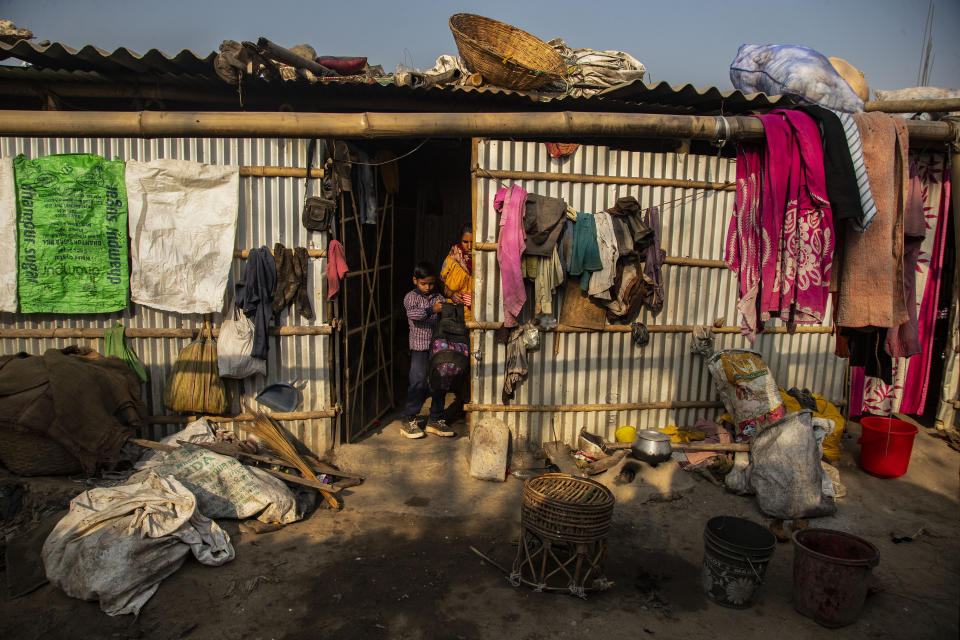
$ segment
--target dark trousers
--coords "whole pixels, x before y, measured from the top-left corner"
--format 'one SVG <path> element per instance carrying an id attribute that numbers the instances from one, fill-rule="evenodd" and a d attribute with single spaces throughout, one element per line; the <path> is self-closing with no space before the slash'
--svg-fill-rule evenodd
<path id="1" fill-rule="evenodd" d="M 411 351 L 411 360 L 406 404 L 403 412 L 403 416 L 414 416 L 418 415 L 427 396 L 431 396 L 430 418 L 435 420 L 441 417 L 444 406 L 446 392 L 442 390 L 429 391 L 427 379 L 429 355 L 429 351 L 424 350 L 420 351 Z"/>

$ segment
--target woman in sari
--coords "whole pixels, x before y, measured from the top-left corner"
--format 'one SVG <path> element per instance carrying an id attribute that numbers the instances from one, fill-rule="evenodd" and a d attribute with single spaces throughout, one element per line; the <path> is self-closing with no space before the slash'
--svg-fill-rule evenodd
<path id="1" fill-rule="evenodd" d="M 472 320 L 472 250 L 473 246 L 472 225 L 465 224 L 460 228 L 459 242 L 452 246 L 443 264 L 440 275 L 444 288 L 444 292 L 449 301 L 464 305 L 464 314 L 466 322 Z"/>

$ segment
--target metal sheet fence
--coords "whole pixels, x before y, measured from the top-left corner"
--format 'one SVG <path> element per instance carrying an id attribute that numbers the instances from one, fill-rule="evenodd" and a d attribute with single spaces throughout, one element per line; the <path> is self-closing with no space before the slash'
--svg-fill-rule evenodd
<path id="1" fill-rule="evenodd" d="M 642 349 L 634 346 L 628 333 L 593 332 L 545 334 L 540 349 L 529 358 L 529 374 L 512 403 L 520 405 L 556 405 L 719 400 L 700 356 L 690 355 L 691 336 L 683 333 L 652 333 L 650 343 Z M 561 198 L 578 211 L 596 212 L 612 206 L 618 196 L 634 195 L 643 207 L 661 207 L 663 233 L 662 244 L 668 256 L 721 260 L 736 193 L 732 192 L 670 187 L 594 184 L 540 180 L 477 179 L 476 241 L 496 242 L 499 216 L 492 206 L 497 189 L 517 183 L 529 192 Z M 562 160 L 549 157 L 543 144 L 485 140 L 478 142 L 477 159 L 481 169 L 728 182 L 735 181 L 735 161 L 717 157 L 687 154 L 621 151 L 601 146 L 582 146 Z M 725 325 L 737 325 L 737 277 L 726 268 L 664 266 L 665 305 L 655 318 L 645 308 L 638 319 L 649 325 L 708 325 L 721 317 Z M 722 409 L 659 409 L 597 412 L 496 412 L 514 432 L 535 442 L 558 439 L 573 443 L 581 427 L 612 439 L 615 428 L 625 423 L 640 427 L 691 426 L 698 417 L 718 417 Z M 754 346 L 764 357 L 781 387 L 806 387 L 836 402 L 843 398 L 845 362 L 833 355 L 833 337 L 828 334 L 780 334 L 761 335 Z M 506 347 L 495 344 L 493 331 L 474 331 L 473 345 L 483 359 L 475 364 L 471 402 L 479 404 L 500 404 Z M 478 322 L 503 320 L 499 274 L 495 251 L 476 252 L 474 308 Z M 738 334 L 718 334 L 715 348 L 751 348 L 747 340 Z"/>
<path id="2" fill-rule="evenodd" d="M 60 153 L 95 153 L 107 158 L 146 160 L 170 158 L 225 165 L 266 165 L 306 168 L 308 141 L 293 139 L 214 139 L 210 138 L 140 139 L 95 138 L 0 138 L 0 156 L 24 155 L 31 158 Z M 236 249 L 247 249 L 282 242 L 286 247 L 305 246 L 312 249 L 326 249 L 326 234 L 307 232 L 299 221 L 306 183 L 303 178 L 241 176 Z M 304 380 L 302 410 L 318 410 L 330 408 L 329 354 L 331 335 L 271 337 L 267 376 L 258 376 L 237 384 L 235 408 L 240 408 L 240 396 L 251 402 L 258 391 L 271 382 Z M 132 304 L 122 313 L 94 315 L 0 314 L 0 328 L 108 328 L 118 321 L 131 328 L 196 328 L 202 326 L 203 315 L 164 312 Z M 151 415 L 167 415 L 162 399 L 163 389 L 173 361 L 189 339 L 127 338 L 150 373 L 145 398 Z M 284 325 L 320 325 L 328 323 L 325 290 L 326 258 L 311 258 L 310 286 L 313 290 L 314 320 L 306 321 L 291 311 L 283 313 L 280 322 Z M 332 421 L 326 418 L 284 424 L 314 451 L 322 451 L 333 444 Z M 89 342 L 95 348 L 102 348 L 102 342 L 71 339 L 0 339 L 0 353 L 28 352 L 38 354 L 49 348 L 61 348 L 71 344 Z M 155 439 L 181 428 L 175 425 L 152 425 L 143 436 Z M 246 260 L 234 259 L 228 291 L 241 279 Z M 213 323 L 219 326 L 223 315 L 215 313 Z M 308 186 L 312 195 L 315 181 Z"/>

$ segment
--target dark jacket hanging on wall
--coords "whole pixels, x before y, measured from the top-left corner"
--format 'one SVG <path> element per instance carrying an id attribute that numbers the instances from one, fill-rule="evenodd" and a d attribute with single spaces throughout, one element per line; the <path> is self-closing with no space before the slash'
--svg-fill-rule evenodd
<path id="1" fill-rule="evenodd" d="M 523 219 L 523 225 L 526 236 L 524 255 L 547 257 L 551 257 L 564 225 L 566 208 L 565 202 L 561 199 L 529 193 L 527 197 Z"/>
<path id="2" fill-rule="evenodd" d="M 610 215 L 618 246 L 618 254 L 620 259 L 634 257 L 645 250 L 646 246 L 653 240 L 652 231 L 642 222 L 640 205 L 636 198 L 632 196 L 618 198 L 614 206 L 606 210 Z"/>
<path id="3" fill-rule="evenodd" d="M 266 359 L 269 350 L 268 329 L 270 322 L 273 300 L 277 284 L 277 274 L 275 261 L 268 248 L 264 246 L 257 249 L 252 249 L 249 253 L 245 269 L 244 282 L 237 285 L 237 303 L 248 318 L 252 319 L 254 326 L 254 343 L 251 356 L 261 359 Z"/>

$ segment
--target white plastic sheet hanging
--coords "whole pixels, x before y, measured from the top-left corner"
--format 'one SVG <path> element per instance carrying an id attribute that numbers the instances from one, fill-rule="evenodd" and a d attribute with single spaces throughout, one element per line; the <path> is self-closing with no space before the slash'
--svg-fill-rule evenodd
<path id="1" fill-rule="evenodd" d="M 13 157 L 0 158 L 0 311 L 7 312 L 17 312 L 17 262 L 18 258 L 17 247 L 16 204 L 13 162 Z"/>
<path id="2" fill-rule="evenodd" d="M 237 166 L 210 165 L 175 159 L 158 159 L 148 162 L 129 160 L 126 165 L 126 179 L 131 258 L 131 298 L 133 302 L 162 310 L 183 313 L 213 313 L 222 311 L 234 247 L 239 203 L 239 171 Z"/>

